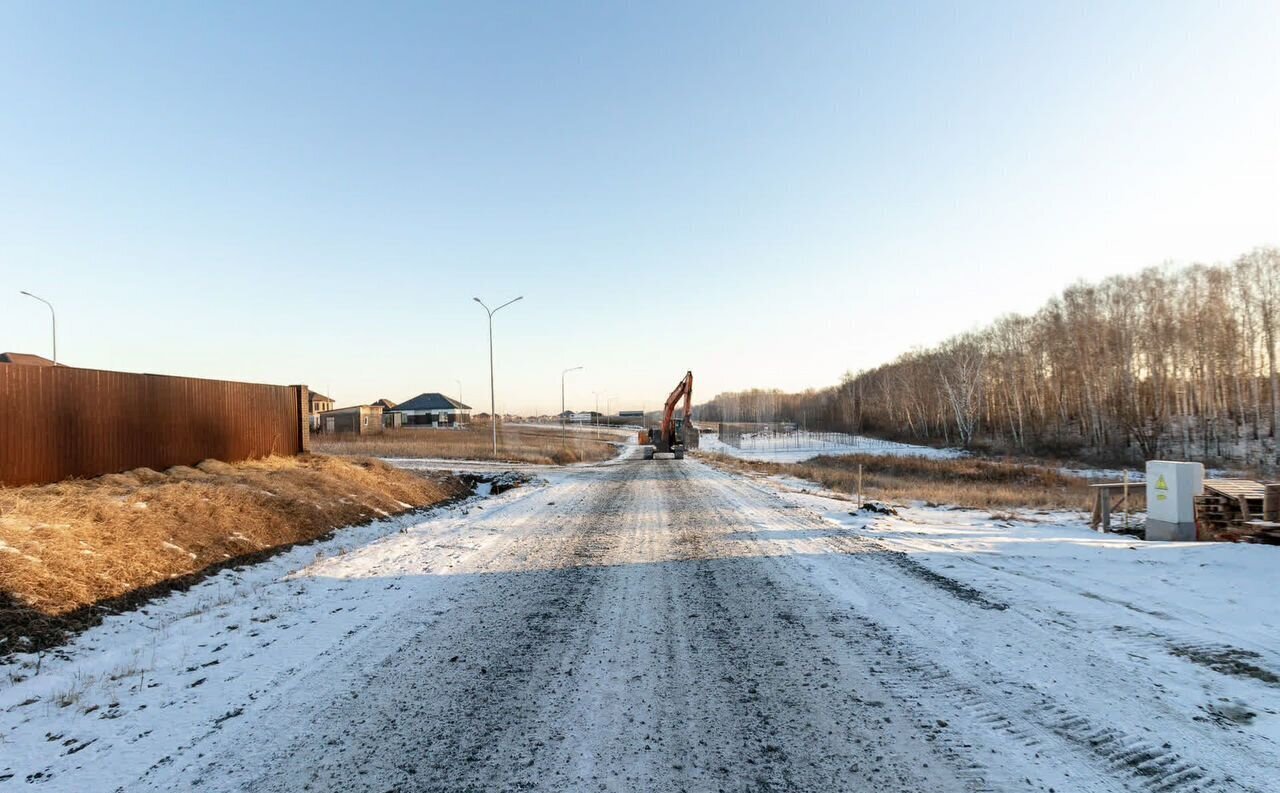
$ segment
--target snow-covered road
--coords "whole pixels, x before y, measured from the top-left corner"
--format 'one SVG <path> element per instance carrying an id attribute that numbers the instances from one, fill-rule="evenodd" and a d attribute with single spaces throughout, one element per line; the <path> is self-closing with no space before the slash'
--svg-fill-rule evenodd
<path id="1" fill-rule="evenodd" d="M 850 517 L 844 502 L 721 471 L 697 461 L 628 461 L 543 472 L 540 483 L 415 519 L 382 522 L 211 581 L 87 633 L 61 658 L 44 658 L 39 673 L 14 667 L 0 692 L 0 790 L 37 786 L 46 790 L 485 790 L 1270 791 L 1279 777 L 1280 643 L 1274 609 L 1255 598 L 1274 592 L 1275 581 L 1240 581 L 1240 598 L 1194 611 L 1162 606 L 1171 569 L 1124 544 L 1090 546 L 1083 530 L 978 524 L 969 512 Z M 1235 557 L 1205 555 L 1199 569 Z M 1079 543 L 1080 553 L 1039 553 Z"/>

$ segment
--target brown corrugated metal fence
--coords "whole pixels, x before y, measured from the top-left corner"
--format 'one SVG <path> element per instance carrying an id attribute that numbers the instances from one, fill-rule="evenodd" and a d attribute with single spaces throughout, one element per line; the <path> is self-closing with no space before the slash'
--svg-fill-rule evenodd
<path id="1" fill-rule="evenodd" d="M 145 466 L 159 471 L 174 465 L 190 465 L 208 458 L 232 462 L 278 454 L 295 454 L 309 450 L 307 386 L 280 386 L 61 367 L 40 367 L 0 364 L 0 485 L 44 484 L 70 477 L 88 477 Z"/>

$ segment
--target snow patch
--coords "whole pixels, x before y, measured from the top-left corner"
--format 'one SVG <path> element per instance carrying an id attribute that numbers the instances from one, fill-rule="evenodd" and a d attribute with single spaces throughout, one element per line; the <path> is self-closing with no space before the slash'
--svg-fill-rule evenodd
<path id="1" fill-rule="evenodd" d="M 717 433 L 704 432 L 699 435 L 699 449 L 748 460 L 787 463 L 798 462 L 822 455 L 848 455 L 855 454 L 885 456 L 908 456 L 935 459 L 953 459 L 965 456 L 965 452 L 958 449 L 941 449 L 840 433 L 765 433 L 753 435 L 744 435 L 742 449 L 720 441 Z"/>

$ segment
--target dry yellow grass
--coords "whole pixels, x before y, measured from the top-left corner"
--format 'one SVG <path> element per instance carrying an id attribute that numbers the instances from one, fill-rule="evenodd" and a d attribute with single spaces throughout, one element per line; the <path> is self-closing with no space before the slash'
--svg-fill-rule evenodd
<path id="1" fill-rule="evenodd" d="M 891 502 L 924 501 L 928 503 L 983 509 L 1090 509 L 1092 495 L 1087 480 L 1041 466 L 990 461 L 977 458 L 941 459 L 863 455 L 824 456 L 793 464 L 746 461 L 724 455 L 699 453 L 704 458 L 726 467 L 772 474 L 784 474 L 818 483 L 832 490 L 850 494 L 856 491 L 858 464 L 863 465 L 863 492 L 865 498 Z M 1140 496 L 1141 486 L 1135 488 L 1135 495 Z"/>
<path id="2" fill-rule="evenodd" d="M 231 563 L 252 560 L 295 543 L 311 541 L 341 527 L 447 500 L 469 492 L 465 484 L 449 476 L 426 476 L 393 468 L 380 461 L 307 455 L 298 457 L 276 457 L 230 465 L 210 459 L 195 468 L 180 466 L 161 473 L 147 469 L 43 486 L 0 488 L 0 654 L 54 643 L 65 631 L 93 623 L 102 610 L 127 606 L 172 587 L 187 585 L 203 574 Z"/>
<path id="3" fill-rule="evenodd" d="M 592 434 L 570 430 L 562 437 L 557 427 L 500 427 L 498 435 L 498 455 L 493 455 L 491 430 L 489 424 L 474 424 L 464 429 L 407 428 L 367 436 L 351 435 L 317 436 L 313 437 L 313 449 L 328 454 L 385 457 L 409 457 L 490 460 L 544 464 L 565 464 L 608 460 L 617 454 L 616 448 L 603 438 L 620 437 L 617 430 L 601 429 L 602 440 L 596 440 Z"/>

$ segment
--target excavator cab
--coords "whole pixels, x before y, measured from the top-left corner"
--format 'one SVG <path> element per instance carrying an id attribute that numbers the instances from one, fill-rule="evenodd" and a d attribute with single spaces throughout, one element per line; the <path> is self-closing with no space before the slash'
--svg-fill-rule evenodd
<path id="1" fill-rule="evenodd" d="M 651 429 L 649 433 L 650 445 L 645 448 L 645 459 L 654 459 L 655 454 L 670 454 L 672 459 L 683 459 L 686 446 L 684 438 L 684 419 L 674 419 L 671 437 L 665 439 L 660 427 Z"/>

